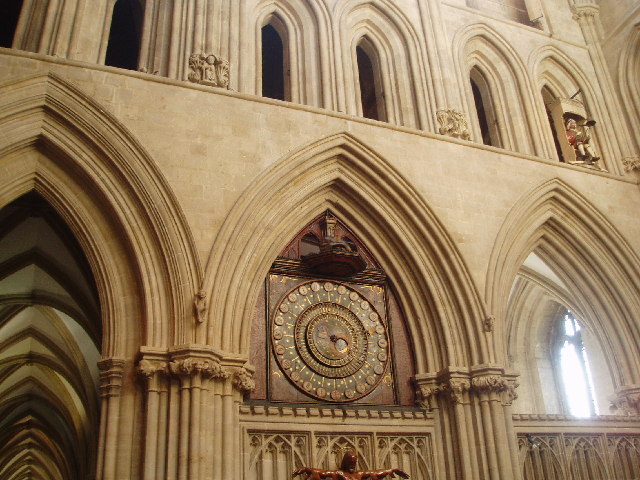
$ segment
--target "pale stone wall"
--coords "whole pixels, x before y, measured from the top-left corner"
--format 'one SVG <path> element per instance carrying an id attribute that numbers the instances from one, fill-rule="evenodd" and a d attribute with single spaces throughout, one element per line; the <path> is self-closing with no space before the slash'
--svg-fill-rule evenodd
<path id="1" fill-rule="evenodd" d="M 637 140 L 630 125 L 640 118 L 638 88 L 627 80 L 638 64 L 631 49 L 627 54 L 629 69 L 621 74 L 612 55 L 633 33 L 633 21 L 621 20 L 630 11 L 638 18 L 632 2 L 621 2 L 600 17 L 606 30 L 625 24 L 602 43 L 596 3 L 584 0 L 561 5 L 551 0 L 511 1 L 539 22 L 530 26 L 466 0 L 279 2 L 146 2 L 140 66 L 150 74 L 103 66 L 113 1 L 89 2 L 53 2 L 41 28 L 19 21 L 14 49 L 0 49 L 0 207 L 34 189 L 58 210 L 82 245 L 93 272 L 102 308 L 101 417 L 96 479 L 277 478 L 308 462 L 328 467 L 341 448 L 358 448 L 371 468 L 375 462 L 406 465 L 413 478 L 513 479 L 539 478 L 527 433 L 546 433 L 536 438 L 572 472 L 572 453 L 553 442 L 568 434 L 567 450 L 589 429 L 601 436 L 589 443 L 599 455 L 611 433 L 628 435 L 628 445 L 637 445 L 640 378 L 638 323 L 640 312 L 640 203 Z M 252 387 L 248 340 L 254 308 L 272 260 L 303 226 L 328 207 L 349 220 L 387 272 L 406 317 L 416 365 L 417 408 L 365 408 L 248 404 L 242 398 Z M 595 336 L 584 343 L 592 349 L 600 414 L 606 414 L 611 401 L 618 416 L 581 423 L 567 416 L 557 384 L 557 362 L 549 346 L 559 306 L 574 312 Z M 540 93 L 544 85 L 565 98 L 582 89 L 581 99 L 597 122 L 595 141 L 604 168 L 559 163 Z M 260 98 L 258 29 L 274 15 L 282 16 L 292 47 L 292 103 Z M 387 73 L 389 124 L 360 118 L 352 49 L 362 34 L 376 38 Z M 475 66 L 488 76 L 505 149 L 482 145 L 468 75 Z M 188 58 L 191 53 L 216 54 L 230 62 L 229 90 L 188 82 Z M 470 142 L 461 130 L 449 136 L 438 133 L 437 111 L 458 109 L 469 122 Z M 626 446 L 611 450 L 599 478 L 608 478 Z"/>

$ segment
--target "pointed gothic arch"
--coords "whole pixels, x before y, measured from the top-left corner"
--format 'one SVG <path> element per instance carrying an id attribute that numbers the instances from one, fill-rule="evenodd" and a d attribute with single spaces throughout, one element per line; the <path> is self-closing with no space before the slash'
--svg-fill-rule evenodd
<path id="1" fill-rule="evenodd" d="M 528 154 L 542 155 L 546 153 L 543 144 L 536 133 L 540 131 L 542 123 L 536 114 L 531 86 L 524 63 L 515 50 L 501 35 L 486 25 L 472 25 L 457 32 L 454 39 L 455 50 L 458 54 L 456 60 L 460 85 L 468 85 L 470 77 L 477 71 L 482 72 L 487 85 L 484 96 L 491 97 L 497 123 L 495 138 L 500 132 L 500 147 Z M 473 95 L 470 87 L 463 98 L 466 111 L 475 112 Z M 475 138 L 481 139 L 479 125 L 474 121 Z"/>
<path id="2" fill-rule="evenodd" d="M 273 261 L 292 235 L 299 231 L 312 219 L 329 209 L 342 219 L 369 248 L 393 281 L 396 293 L 408 319 L 407 327 L 414 342 L 418 372 L 436 371 L 449 365 L 468 365 L 488 361 L 486 337 L 480 332 L 482 309 L 468 273 L 453 243 L 435 216 L 421 198 L 387 162 L 350 135 L 340 133 L 324 138 L 279 161 L 253 182 L 231 211 L 217 236 L 206 268 L 205 288 L 211 299 L 208 315 L 208 343 L 236 355 L 246 356 L 254 306 L 263 281 Z"/>
<path id="3" fill-rule="evenodd" d="M 7 173 L 0 181 L 0 196 L 4 204 L 34 189 L 51 204 L 64 219 L 80 243 L 91 265 L 99 293 L 103 318 L 103 340 L 102 355 L 106 357 L 132 355 L 141 344 L 157 346 L 191 341 L 188 323 L 181 320 L 192 318 L 191 302 L 200 274 L 193 241 L 188 235 L 184 217 L 170 188 L 144 149 L 120 123 L 80 90 L 53 74 L 13 81 L 0 87 L 1 108 L 0 113 L 0 158 Z M 172 325 L 169 319 L 180 320 Z"/>
<path id="4" fill-rule="evenodd" d="M 616 159 L 620 158 L 621 154 L 616 142 L 612 141 L 616 137 L 607 108 L 598 100 L 603 98 L 602 94 L 576 62 L 566 54 L 554 46 L 547 45 L 531 53 L 528 63 L 534 79 L 536 91 L 541 92 L 545 86 L 556 95 L 565 98 L 569 98 L 580 91 L 579 99 L 586 109 L 588 115 L 598 122 L 598 127 L 591 130 L 607 168 L 614 173 L 619 173 L 620 168 Z M 541 118 L 543 118 L 544 104 L 541 93 L 538 93 L 537 98 Z M 550 129 L 545 129 L 544 135 L 547 139 L 549 146 L 554 145 Z"/>
<path id="5" fill-rule="evenodd" d="M 499 330 L 513 328 L 503 323 L 507 321 L 507 305 L 515 278 L 527 257 L 534 252 L 548 265 L 566 286 L 576 307 L 583 315 L 582 320 L 596 332 L 610 362 L 614 386 L 618 388 L 639 382 L 638 374 L 633 367 L 640 357 L 637 340 L 640 336 L 640 331 L 634 323 L 634 312 L 640 311 L 640 261 L 623 238 L 605 217 L 594 208 L 586 199 L 565 183 L 557 179 L 553 179 L 528 192 L 509 213 L 499 233 L 490 258 L 485 294 L 488 308 L 498 319 L 497 326 Z M 499 347 L 506 349 L 506 344 Z"/>
<path id="6" fill-rule="evenodd" d="M 316 88 L 322 71 L 326 70 L 326 56 L 319 47 L 321 39 L 326 37 L 323 27 L 325 21 L 320 21 L 323 11 L 322 7 L 311 3 L 297 0 L 262 0 L 255 9 L 256 27 L 256 65 L 259 69 L 256 79 L 256 94 L 261 95 L 264 75 L 261 56 L 263 51 L 262 30 L 270 24 L 276 31 L 282 42 L 284 70 L 284 100 L 302 104 L 323 107 L 330 97 L 329 90 L 324 87 L 320 89 Z M 325 76 L 322 83 L 326 82 Z"/>
<path id="7" fill-rule="evenodd" d="M 342 0 L 334 6 L 333 14 L 336 20 L 339 38 L 336 43 L 350 46 L 350 50 L 338 58 L 337 69 L 339 76 L 344 76 L 346 89 L 338 92 L 338 107 L 350 114 L 358 115 L 357 100 L 358 96 L 357 83 L 354 78 L 357 74 L 355 48 L 361 38 L 366 37 L 376 44 L 376 48 L 380 57 L 380 67 L 385 84 L 383 89 L 387 98 L 387 121 L 393 124 L 415 128 L 435 130 L 433 119 L 428 113 L 427 105 L 417 99 L 428 99 L 428 105 L 434 105 L 433 88 L 425 74 L 428 69 L 425 52 L 411 23 L 397 6 L 387 0 L 366 1 L 362 0 Z"/>
<path id="8" fill-rule="evenodd" d="M 636 125 L 640 124 L 640 87 L 638 84 L 638 78 L 640 78 L 640 57 L 637 52 L 640 50 L 640 25 L 637 24 L 633 29 L 620 55 L 618 71 L 618 79 L 620 87 L 621 96 L 631 125 Z M 632 139 L 635 139 L 636 145 L 640 149 L 640 140 L 636 135 L 632 135 Z"/>

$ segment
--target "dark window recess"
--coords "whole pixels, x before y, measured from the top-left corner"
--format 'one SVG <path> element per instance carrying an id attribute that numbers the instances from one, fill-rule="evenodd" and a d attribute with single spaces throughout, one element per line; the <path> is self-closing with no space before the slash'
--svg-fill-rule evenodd
<path id="1" fill-rule="evenodd" d="M 285 100 L 284 56 L 284 51 L 282 39 L 276 30 L 272 25 L 268 24 L 262 28 L 261 32 L 262 42 L 262 96 L 279 100 Z"/>
<path id="2" fill-rule="evenodd" d="M 471 84 L 474 100 L 476 110 L 481 132 L 482 136 L 483 144 L 488 145 L 492 145 L 491 137 L 489 129 L 489 124 L 486 113 L 481 93 L 479 88 L 475 82 L 471 79 Z"/>
<path id="3" fill-rule="evenodd" d="M 3 0 L 0 5 L 0 47 L 11 48 L 22 8 L 23 4 L 23 0 Z"/>
<path id="4" fill-rule="evenodd" d="M 374 70 L 371 60 L 367 54 L 359 45 L 356 49 L 361 100 L 363 117 L 375 120 L 380 120 L 379 116 L 378 101 L 375 83 Z"/>
<path id="5" fill-rule="evenodd" d="M 140 47 L 140 34 L 141 16 L 142 14 L 139 3 L 135 0 L 118 0 L 114 7 L 108 45 L 105 60 L 105 65 L 117 67 L 132 70 L 138 70 L 138 59 Z"/>
<path id="6" fill-rule="evenodd" d="M 555 147 L 559 158 L 560 163 L 565 161 L 559 141 L 556 128 L 554 127 L 554 123 L 551 112 L 546 106 L 545 108 L 547 115 L 553 138 Z"/>

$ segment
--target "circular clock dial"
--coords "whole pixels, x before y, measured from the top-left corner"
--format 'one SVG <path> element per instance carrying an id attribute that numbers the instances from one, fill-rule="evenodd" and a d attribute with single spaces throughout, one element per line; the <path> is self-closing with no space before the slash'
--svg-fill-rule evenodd
<path id="1" fill-rule="evenodd" d="M 386 327 L 372 305 L 356 291 L 342 284 L 327 282 L 307 282 L 285 295 L 277 306 L 271 325 L 271 337 L 274 353 L 281 370 L 299 389 L 316 398 L 329 401 L 344 402 L 356 400 L 369 394 L 380 382 L 389 362 L 389 341 Z"/>

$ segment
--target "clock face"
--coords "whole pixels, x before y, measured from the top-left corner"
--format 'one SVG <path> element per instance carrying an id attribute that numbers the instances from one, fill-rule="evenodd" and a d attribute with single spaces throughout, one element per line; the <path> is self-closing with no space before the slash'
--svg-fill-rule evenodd
<path id="1" fill-rule="evenodd" d="M 271 338 L 274 354 L 282 372 L 301 390 L 310 396 L 326 401 L 345 402 L 357 400 L 372 392 L 382 379 L 389 362 L 389 337 L 381 317 L 371 304 L 359 293 L 345 285 L 334 282 L 314 282 L 302 283 L 283 297 L 277 306 L 271 325 Z"/>

